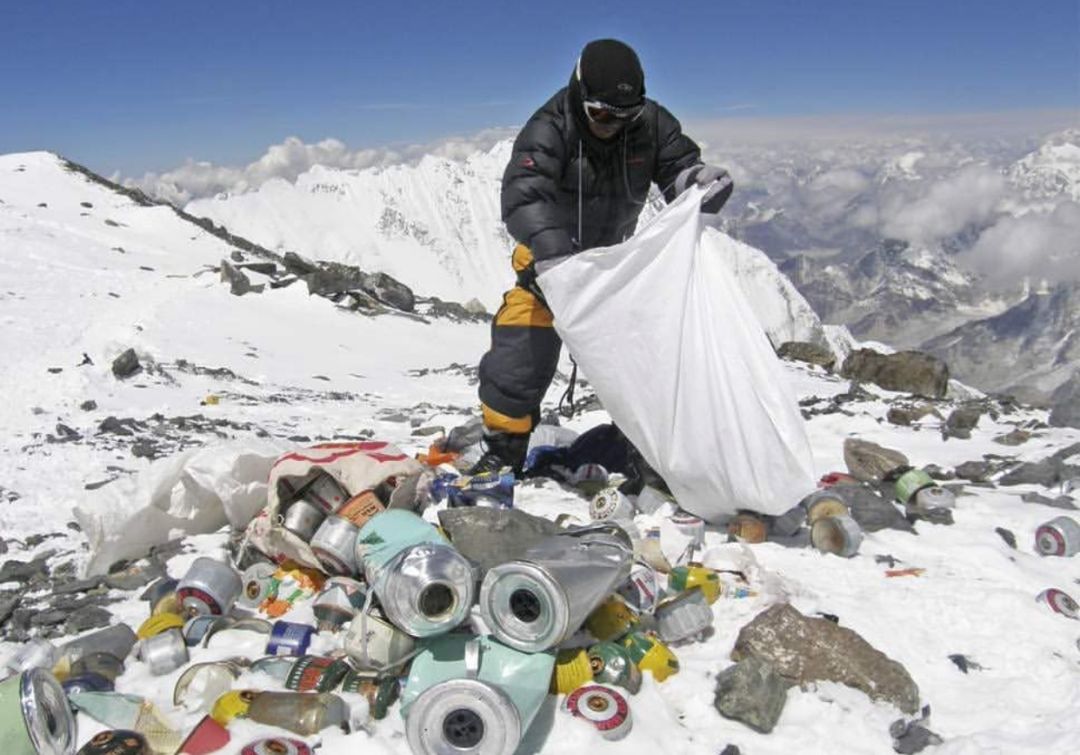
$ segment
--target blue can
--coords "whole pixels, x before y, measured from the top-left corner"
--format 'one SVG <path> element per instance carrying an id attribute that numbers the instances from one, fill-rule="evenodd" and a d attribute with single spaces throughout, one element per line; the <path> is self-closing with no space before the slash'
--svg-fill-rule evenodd
<path id="1" fill-rule="evenodd" d="M 74 693 L 93 692 L 110 692 L 114 691 L 114 683 L 101 674 L 91 672 L 70 677 L 62 683 L 62 687 L 65 693 L 69 695 Z"/>
<path id="2" fill-rule="evenodd" d="M 451 474 L 440 475 L 431 484 L 432 497 L 437 501 L 447 500 L 450 507 L 456 507 L 476 505 L 480 500 L 488 500 L 504 508 L 512 508 L 514 499 L 515 476 L 510 472 L 488 472 L 482 474 L 467 476 L 458 476 Z"/>
<path id="3" fill-rule="evenodd" d="M 277 656 L 301 656 L 306 654 L 315 631 L 314 627 L 310 625 L 278 620 L 272 627 L 269 640 L 266 647 L 266 654 Z"/>

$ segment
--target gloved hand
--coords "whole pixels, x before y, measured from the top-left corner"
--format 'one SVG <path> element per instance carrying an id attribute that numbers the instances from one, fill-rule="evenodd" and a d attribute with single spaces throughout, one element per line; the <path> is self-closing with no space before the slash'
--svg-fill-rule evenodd
<path id="1" fill-rule="evenodd" d="M 702 212 L 709 214 L 715 214 L 719 212 L 731 195 L 734 187 L 733 180 L 725 169 L 705 164 L 698 164 L 685 169 L 677 176 L 675 184 L 676 192 L 680 194 L 692 183 L 709 188 L 701 202 Z"/>

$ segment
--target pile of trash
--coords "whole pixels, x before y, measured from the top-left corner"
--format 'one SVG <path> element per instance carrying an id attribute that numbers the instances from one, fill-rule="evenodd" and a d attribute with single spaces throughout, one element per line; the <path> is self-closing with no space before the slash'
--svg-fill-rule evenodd
<path id="1" fill-rule="evenodd" d="M 414 459 L 389 444 L 373 441 L 325 444 L 284 454 L 271 467 L 267 506 L 232 539 L 231 560 L 197 557 L 179 580 L 162 576 L 143 593 L 147 617 L 137 628 L 117 623 L 60 645 L 35 637 L 7 661 L 8 678 L 0 684 L 0 733 L 17 753 L 75 753 L 77 719 L 89 718 L 95 734 L 78 753 L 201 755 L 240 745 L 243 753 L 309 753 L 321 730 L 371 731 L 392 712 L 403 716 L 408 744 L 416 755 L 444 753 L 513 754 L 550 695 L 558 695 L 563 713 L 585 721 L 607 740 L 620 740 L 633 728 L 634 700 L 647 673 L 660 684 L 679 672 L 679 649 L 711 635 L 715 602 L 756 596 L 762 591 L 752 574 L 706 567 L 699 559 L 707 528 L 725 528 L 730 539 L 749 544 L 770 541 L 850 558 L 857 553 L 865 530 L 909 527 L 917 519 L 949 524 L 956 494 L 887 449 L 854 439 L 844 445 L 848 471 L 832 473 L 786 513 L 774 517 L 743 510 L 722 521 L 708 522 L 679 508 L 660 479 L 641 467 L 631 450 L 613 451 L 613 426 L 596 427 L 591 438 L 551 425 L 536 433 L 524 476 L 554 478 L 588 499 L 588 518 L 563 514 L 553 520 L 528 514 L 513 505 L 524 484 L 508 470 L 472 477 L 461 473 L 476 456 L 477 424 L 457 428 Z M 846 649 L 865 642 L 854 633 L 776 605 L 743 629 L 732 656 L 739 663 L 717 677 L 716 710 L 763 732 L 775 725 L 787 690 L 806 669 L 786 670 L 795 650 L 768 660 L 754 632 L 770 621 L 784 622 L 786 636 L 825 631 Z M 182 728 L 153 701 L 115 689 L 118 677 L 133 663 L 153 678 L 178 673 L 172 697 L 176 715 L 198 723 Z M 1080 551 L 1080 523 L 1064 515 L 1038 528 L 1035 548 L 1046 556 L 1071 556 Z M 918 713 L 918 689 L 902 667 L 866 645 L 866 656 L 881 656 L 897 692 L 890 698 L 889 684 L 870 683 L 867 694 L 885 697 L 910 715 Z M 941 739 L 925 726 L 930 709 L 893 725 L 897 752 L 914 752 Z M 1079 619 L 1077 604 L 1063 591 L 1049 590 L 1038 598 L 1056 612 Z M 823 678 L 848 683 L 843 666 L 822 656 Z M 661 532 L 677 532 L 682 552 L 671 559 L 661 547 Z M 741 686 L 771 695 L 757 710 L 748 710 Z"/>

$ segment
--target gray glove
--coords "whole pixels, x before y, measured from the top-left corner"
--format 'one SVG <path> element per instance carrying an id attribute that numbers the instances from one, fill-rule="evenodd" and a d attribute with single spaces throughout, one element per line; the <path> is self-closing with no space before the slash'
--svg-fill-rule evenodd
<path id="1" fill-rule="evenodd" d="M 675 189 L 677 194 L 681 194 L 692 183 L 709 188 L 701 201 L 702 212 L 709 214 L 718 214 L 731 195 L 734 187 L 733 180 L 725 169 L 705 164 L 698 164 L 689 167 L 680 172 L 675 181 Z"/>

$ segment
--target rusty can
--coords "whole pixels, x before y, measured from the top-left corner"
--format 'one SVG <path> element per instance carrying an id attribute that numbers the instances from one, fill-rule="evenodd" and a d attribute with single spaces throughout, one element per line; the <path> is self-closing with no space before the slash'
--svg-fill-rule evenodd
<path id="1" fill-rule="evenodd" d="M 767 525 L 759 516 L 746 512 L 742 512 L 735 515 L 728 523 L 727 529 L 730 536 L 738 541 L 753 544 L 765 542 L 768 531 Z"/>
<path id="2" fill-rule="evenodd" d="M 148 638 L 141 641 L 139 653 L 141 658 L 149 667 L 151 674 L 157 676 L 167 674 L 188 662 L 189 658 L 188 648 L 182 634 L 179 629 L 173 628 Z"/>
<path id="3" fill-rule="evenodd" d="M 285 681 L 286 688 L 293 691 L 302 692 L 314 691 L 319 692 L 329 692 L 335 689 L 343 680 L 350 670 L 350 666 L 344 659 L 319 656 L 305 655 L 298 658 L 293 665 Z"/>
<path id="4" fill-rule="evenodd" d="M 856 554 L 863 539 L 863 532 L 853 518 L 844 515 L 819 518 L 811 528 L 811 542 L 819 551 L 849 558 Z"/>
<path id="5" fill-rule="evenodd" d="M 329 516 L 322 523 L 310 541 L 310 547 L 324 569 L 329 575 L 352 576 L 357 570 L 355 555 L 356 541 L 360 529 L 350 520 L 336 516 Z"/>
<path id="6" fill-rule="evenodd" d="M 1080 524 L 1068 516 L 1059 516 L 1039 526 L 1036 531 L 1035 540 L 1036 549 L 1042 556 L 1059 556 L 1068 557 L 1080 552 Z"/>
<path id="7" fill-rule="evenodd" d="M 258 740 L 248 744 L 241 751 L 241 755 L 312 755 L 312 750 L 306 743 L 291 738 L 276 737 Z"/>
<path id="8" fill-rule="evenodd" d="M 632 719 L 629 705 L 624 695 L 618 690 L 610 686 L 599 684 L 588 684 L 577 689 L 567 697 L 565 705 L 567 711 L 573 716 L 584 719 L 596 727 L 602 737 L 610 741 L 616 741 L 626 737 L 632 727 Z"/>
<path id="9" fill-rule="evenodd" d="M 1069 595 L 1063 591 L 1055 588 L 1049 588 L 1038 595 L 1036 599 L 1037 601 L 1046 605 L 1055 612 L 1075 620 L 1080 620 L 1080 605 Z"/>
<path id="10" fill-rule="evenodd" d="M 371 518 L 385 510 L 385 506 L 373 490 L 366 490 L 349 499 L 342 507 L 335 512 L 336 516 L 349 521 L 358 528 L 363 527 Z"/>
<path id="11" fill-rule="evenodd" d="M 195 560 L 177 586 L 177 594 L 185 611 L 190 616 L 205 614 L 220 615 L 227 614 L 241 593 L 243 586 L 240 575 L 228 564 L 206 557 L 200 557 Z"/>
<path id="12" fill-rule="evenodd" d="M 301 499 L 292 502 L 284 511 L 282 522 L 282 526 L 305 542 L 309 542 L 327 516 L 326 512 L 318 506 L 305 500 Z"/>

